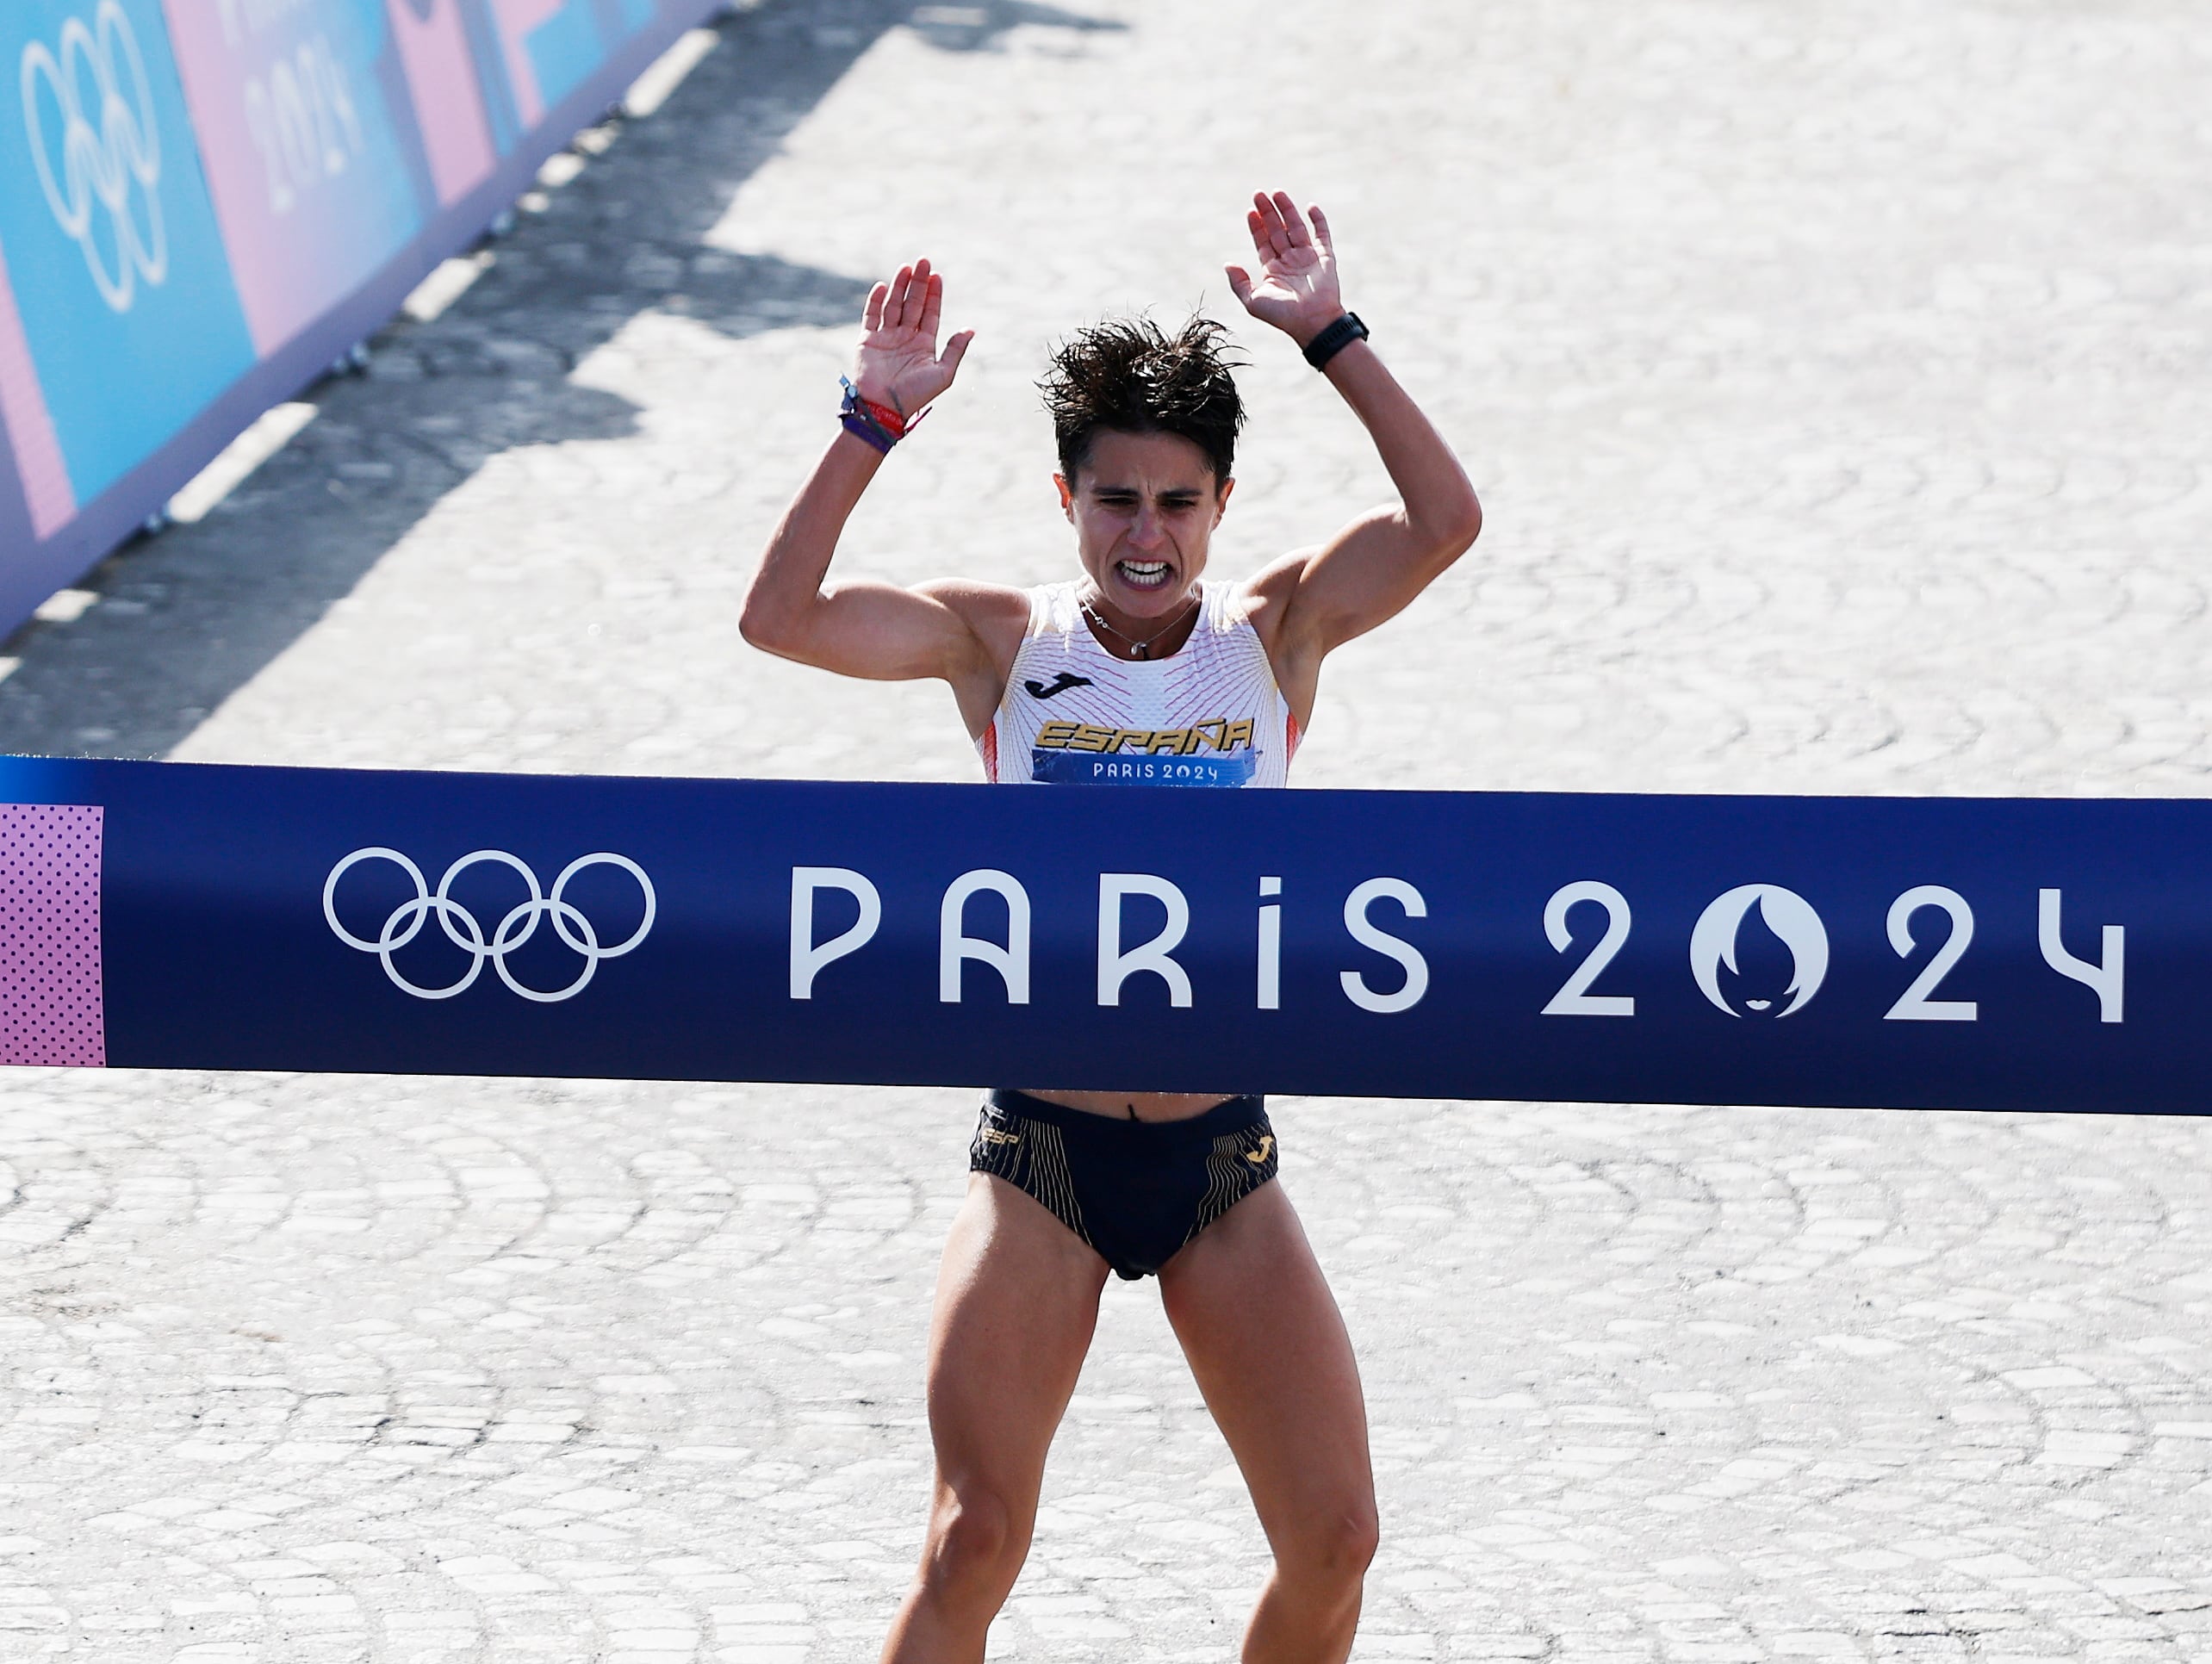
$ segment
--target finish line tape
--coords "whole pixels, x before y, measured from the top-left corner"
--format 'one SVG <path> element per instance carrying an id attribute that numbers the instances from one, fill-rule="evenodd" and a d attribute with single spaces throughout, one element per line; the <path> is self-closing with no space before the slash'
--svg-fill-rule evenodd
<path id="1" fill-rule="evenodd" d="M 0 758 L 0 1060 L 20 1064 L 1682 1102 L 2203 1113 L 2212 1075 L 2212 803 L 1008 788 L 453 774 Z"/>

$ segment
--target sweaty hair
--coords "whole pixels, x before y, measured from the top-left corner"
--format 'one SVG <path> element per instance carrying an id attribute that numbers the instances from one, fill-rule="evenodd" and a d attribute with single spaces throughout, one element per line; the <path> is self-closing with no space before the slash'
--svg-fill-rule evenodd
<path id="1" fill-rule="evenodd" d="M 1053 423 L 1061 473 L 1072 485 L 1101 430 L 1138 434 L 1165 432 L 1188 439 L 1205 454 L 1218 484 L 1232 475 L 1236 438 L 1244 422 L 1244 410 L 1230 371 L 1235 359 L 1219 323 L 1194 316 L 1171 338 L 1149 319 L 1109 320 L 1084 330 L 1056 347 L 1040 388 Z"/>

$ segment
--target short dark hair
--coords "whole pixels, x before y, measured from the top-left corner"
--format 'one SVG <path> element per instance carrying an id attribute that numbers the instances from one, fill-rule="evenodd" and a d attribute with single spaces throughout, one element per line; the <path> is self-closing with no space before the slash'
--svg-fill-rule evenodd
<path id="1" fill-rule="evenodd" d="M 1133 433 L 1166 432 L 1188 439 L 1203 451 L 1219 484 L 1232 475 L 1236 439 L 1246 416 L 1230 369 L 1243 361 L 1227 346 L 1224 326 L 1195 315 L 1171 337 L 1149 319 L 1109 320 L 1085 329 L 1056 346 L 1040 388 L 1053 420 L 1061 472 L 1072 486 L 1101 430 Z"/>

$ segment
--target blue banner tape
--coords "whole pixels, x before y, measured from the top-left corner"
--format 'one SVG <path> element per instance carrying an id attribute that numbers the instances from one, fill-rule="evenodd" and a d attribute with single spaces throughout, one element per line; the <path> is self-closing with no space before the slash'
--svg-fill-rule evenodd
<path id="1" fill-rule="evenodd" d="M 2202 1113 L 2212 1077 L 2211 804 L 2204 802 L 1736 798 L 1352 792 L 1176 792 L 376 773 L 19 759 L 0 761 L 0 1046 L 9 1061 L 153 1066 L 2123 1112 Z"/>

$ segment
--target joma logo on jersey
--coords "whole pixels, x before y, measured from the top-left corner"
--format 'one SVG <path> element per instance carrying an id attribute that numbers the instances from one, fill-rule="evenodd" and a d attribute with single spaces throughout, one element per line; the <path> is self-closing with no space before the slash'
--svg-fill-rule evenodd
<path id="1" fill-rule="evenodd" d="M 1035 742 L 1036 749 L 1111 753 L 1130 748 L 1146 754 L 1191 755 L 1203 746 L 1217 753 L 1253 747 L 1254 719 L 1236 720 L 1219 717 L 1180 729 L 1156 730 L 1108 728 L 1062 720 L 1045 723 Z"/>

